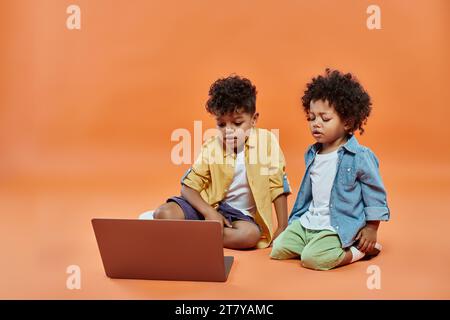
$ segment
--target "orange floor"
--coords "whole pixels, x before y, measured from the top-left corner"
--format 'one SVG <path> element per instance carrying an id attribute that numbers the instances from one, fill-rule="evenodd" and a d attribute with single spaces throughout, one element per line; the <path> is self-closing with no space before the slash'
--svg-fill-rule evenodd
<path id="1" fill-rule="evenodd" d="M 111 299 L 314 299 L 318 298 L 333 299 L 347 298 L 362 299 L 413 299 L 450 298 L 450 241 L 448 235 L 450 204 L 448 196 L 450 186 L 449 169 L 445 172 L 446 180 L 442 179 L 442 172 L 432 169 L 420 175 L 421 167 L 400 166 L 394 163 L 383 166 L 393 220 L 382 225 L 378 237 L 384 247 L 382 254 L 371 261 L 361 262 L 328 272 L 316 272 L 301 268 L 298 260 L 274 261 L 268 258 L 269 249 L 242 252 L 226 249 L 226 254 L 235 255 L 235 262 L 227 283 L 176 282 L 164 281 L 112 280 L 105 276 L 89 219 L 100 216 L 133 218 L 138 213 L 156 205 L 164 195 L 171 195 L 171 189 L 179 187 L 174 173 L 148 177 L 147 183 L 135 184 L 121 176 L 103 183 L 73 177 L 71 187 L 61 181 L 10 180 L 1 190 L 0 211 L 9 215 L 2 215 L 1 231 L 2 239 L 2 277 L 0 283 L 0 298 Z M 81 290 L 66 290 L 66 268 L 70 265 L 78 265 L 81 269 Z M 381 290 L 369 290 L 366 285 L 368 276 L 367 269 L 372 264 L 381 267 Z M 166 176 L 170 181 L 157 188 L 151 186 L 151 180 L 159 180 Z M 432 188 L 436 183 L 440 183 L 440 189 Z M 293 188 L 299 188 L 297 181 Z"/>

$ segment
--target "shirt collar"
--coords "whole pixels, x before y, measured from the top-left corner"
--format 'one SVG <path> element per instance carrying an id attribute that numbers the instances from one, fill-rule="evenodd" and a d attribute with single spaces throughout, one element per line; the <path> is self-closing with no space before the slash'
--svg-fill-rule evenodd
<path id="1" fill-rule="evenodd" d="M 344 148 L 348 151 L 352 153 L 356 154 L 359 146 L 360 146 L 359 143 L 354 135 L 353 134 L 349 137 L 348 141 L 340 148 Z M 316 143 L 312 145 L 311 146 L 309 150 L 311 151 L 315 154 L 320 149 L 321 145 L 321 143 Z"/>
<path id="2" fill-rule="evenodd" d="M 359 143 L 354 135 L 352 134 L 348 140 L 343 146 L 343 148 L 347 149 L 348 151 L 353 153 L 356 154 L 359 147 L 360 146 Z"/>

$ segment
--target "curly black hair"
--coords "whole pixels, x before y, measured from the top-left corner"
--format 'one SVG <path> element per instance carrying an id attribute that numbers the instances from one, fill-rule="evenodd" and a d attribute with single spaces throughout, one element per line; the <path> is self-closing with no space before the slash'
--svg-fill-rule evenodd
<path id="1" fill-rule="evenodd" d="M 329 105 L 333 106 L 343 122 L 348 123 L 350 127 L 349 132 L 352 133 L 359 129 L 360 134 L 364 133 L 363 125 L 367 124 L 367 119 L 371 112 L 372 106 L 371 98 L 356 78 L 352 74 L 348 73 L 344 74 L 336 70 L 331 70 L 327 68 L 324 75 L 313 78 L 311 82 L 307 84 L 307 87 L 301 100 L 305 112 L 308 113 L 310 109 L 310 102 L 319 100 L 328 101 Z"/>
<path id="2" fill-rule="evenodd" d="M 241 77 L 237 75 L 233 75 L 216 80 L 211 86 L 209 92 L 209 98 L 206 104 L 206 110 L 210 113 L 216 116 L 222 116 L 226 114 L 233 113 L 234 111 L 245 112 L 253 115 L 256 110 L 256 95 L 257 93 L 256 88 L 249 79 Z"/>

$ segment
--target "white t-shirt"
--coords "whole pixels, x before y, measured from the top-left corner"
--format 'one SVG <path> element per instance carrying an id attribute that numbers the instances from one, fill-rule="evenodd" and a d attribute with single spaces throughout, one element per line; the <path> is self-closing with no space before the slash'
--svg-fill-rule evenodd
<path id="1" fill-rule="evenodd" d="M 316 154 L 314 161 L 310 170 L 310 174 L 312 187 L 312 200 L 307 212 L 300 217 L 300 221 L 303 227 L 313 230 L 324 230 L 326 229 L 336 231 L 331 225 L 330 218 L 329 204 L 332 186 L 336 175 L 338 156 L 338 150 L 325 154 Z"/>
<path id="2" fill-rule="evenodd" d="M 230 185 L 224 200 L 223 201 L 232 207 L 240 211 L 246 215 L 253 217 L 256 210 L 256 205 L 250 188 L 248 182 L 246 173 L 245 160 L 245 148 L 237 154 L 236 158 L 235 171 L 232 183 Z"/>

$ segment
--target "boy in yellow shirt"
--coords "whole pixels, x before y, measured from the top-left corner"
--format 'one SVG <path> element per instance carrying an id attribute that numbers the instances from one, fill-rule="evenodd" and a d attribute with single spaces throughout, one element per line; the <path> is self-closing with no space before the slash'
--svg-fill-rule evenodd
<path id="1" fill-rule="evenodd" d="M 267 130 L 255 128 L 259 115 L 256 111 L 256 88 L 249 80 L 238 76 L 231 76 L 216 81 L 210 88 L 206 110 L 214 116 L 217 124 L 218 134 L 204 142 L 198 158 L 181 179 L 181 196 L 172 197 L 154 211 L 154 219 L 161 219 L 217 220 L 224 226 L 223 233 L 224 247 L 238 249 L 267 247 L 287 227 L 287 196 L 291 191 L 285 171 L 285 160 L 275 135 Z M 273 202 L 278 222 L 278 228 L 273 232 L 272 209 Z"/>

